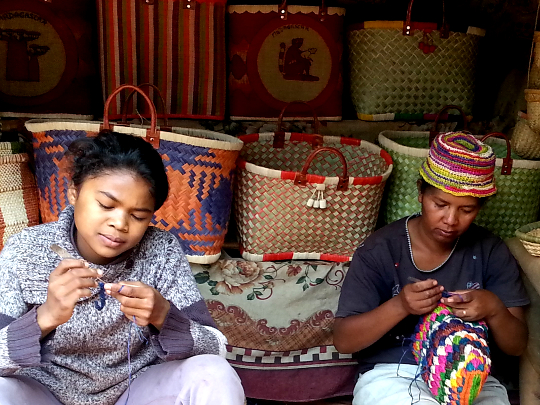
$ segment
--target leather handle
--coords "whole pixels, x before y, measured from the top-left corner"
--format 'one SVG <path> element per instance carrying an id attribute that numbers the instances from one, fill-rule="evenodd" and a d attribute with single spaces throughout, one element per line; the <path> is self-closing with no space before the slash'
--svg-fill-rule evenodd
<path id="1" fill-rule="evenodd" d="M 105 103 L 104 110 L 104 114 L 102 128 L 103 129 L 113 130 L 114 125 L 109 124 L 109 113 L 110 105 L 113 99 L 123 90 L 130 89 L 137 92 L 142 95 L 145 100 L 149 106 L 151 115 L 151 126 L 147 131 L 146 140 L 150 143 L 157 149 L 159 146 L 160 137 L 159 139 L 159 132 L 156 128 L 157 116 L 156 110 L 154 105 L 150 99 L 142 90 L 137 87 L 133 85 L 121 85 L 112 92 L 107 99 Z"/>
<path id="2" fill-rule="evenodd" d="M 287 109 L 292 105 L 304 105 L 308 106 L 312 113 L 314 125 L 313 123 L 314 134 L 313 139 L 312 145 L 314 149 L 322 145 L 324 139 L 320 135 L 320 123 L 318 119 L 317 115 L 313 107 L 309 103 L 302 101 L 294 101 L 285 105 L 281 111 L 278 119 L 277 126 L 277 130 L 274 135 L 273 148 L 283 148 L 285 140 L 285 133 L 282 127 L 284 115 Z"/>
<path id="3" fill-rule="evenodd" d="M 278 7 L 278 13 L 281 19 L 283 20 L 287 20 L 288 16 L 288 12 L 287 1 L 285 0 L 283 0 Z"/>
<path id="4" fill-rule="evenodd" d="M 510 142 L 507 136 L 500 132 L 494 132 L 488 134 L 481 138 L 482 142 L 491 137 L 496 137 L 504 139 L 506 143 L 507 149 L 507 154 L 505 158 L 503 158 L 503 164 L 501 170 L 501 175 L 510 175 L 512 170 L 513 163 L 513 159 L 511 157 L 511 147 Z"/>
<path id="5" fill-rule="evenodd" d="M 301 171 L 302 172 L 297 172 L 294 181 L 294 185 L 305 186 L 307 182 L 307 171 L 315 157 L 319 154 L 325 152 L 329 152 L 337 155 L 343 167 L 343 172 L 338 181 L 337 190 L 342 191 L 347 190 L 349 185 L 349 181 L 347 165 L 345 158 L 341 152 L 338 149 L 329 147 L 321 147 L 312 151 L 306 160 Z"/>
<path id="6" fill-rule="evenodd" d="M 431 131 L 429 137 L 429 144 L 431 144 L 438 133 L 437 128 L 439 121 L 443 113 L 447 112 L 449 110 L 454 109 L 459 111 L 461 115 L 463 123 L 463 131 L 467 133 L 467 118 L 462 108 L 456 105 L 447 105 L 438 112 L 436 117 Z"/>
<path id="7" fill-rule="evenodd" d="M 164 129 L 164 127 L 169 128 L 168 121 L 164 99 L 160 90 L 157 86 L 151 83 L 143 83 L 137 86 L 137 87 L 141 89 L 144 87 L 150 87 L 156 91 L 160 99 L 163 110 L 163 114 L 164 126 L 160 129 Z M 128 96 L 125 101 L 122 115 L 121 124 L 127 124 L 127 107 L 130 101 L 133 97 L 136 91 L 132 91 Z"/>
<path id="8" fill-rule="evenodd" d="M 412 9 L 414 0 L 410 0 L 408 7 L 406 19 L 403 26 L 403 35 L 409 36 L 413 34 L 412 19 Z M 442 18 L 442 23 L 440 31 L 440 38 L 449 38 L 449 27 L 446 22 L 445 11 L 445 5 L 444 0 L 441 0 L 443 9 Z"/>
<path id="9" fill-rule="evenodd" d="M 278 13 L 281 19 L 283 20 L 287 20 L 288 16 L 288 11 L 287 0 L 283 0 L 278 6 Z M 325 0 L 321 0 L 321 6 L 319 6 L 319 19 L 321 22 L 325 20 L 328 14 L 328 8 L 325 3 Z"/>

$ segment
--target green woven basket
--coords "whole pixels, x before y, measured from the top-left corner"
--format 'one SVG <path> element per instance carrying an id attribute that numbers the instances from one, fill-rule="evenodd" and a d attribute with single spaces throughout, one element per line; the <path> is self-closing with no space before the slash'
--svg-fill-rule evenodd
<path id="1" fill-rule="evenodd" d="M 506 156 L 506 142 L 501 139 L 489 138 L 486 143 L 491 145 L 497 157 L 495 175 L 497 190 L 497 194 L 486 201 L 475 221 L 479 225 L 483 226 L 503 238 L 513 237 L 516 230 L 522 226 L 537 220 L 540 207 L 540 161 L 525 160 L 512 153 L 513 167 L 510 175 L 501 175 L 502 158 Z M 381 209 L 382 220 L 387 224 L 410 214 L 420 211 L 416 182 L 420 178 L 419 167 L 428 155 L 429 139 L 429 132 L 382 131 L 378 138 L 379 143 L 392 157 L 394 164 L 394 168 L 386 186 Z"/>
<path id="2" fill-rule="evenodd" d="M 526 249 L 531 255 L 536 256 L 540 256 L 540 222 L 533 222 L 522 227 L 516 230 L 515 234 L 520 240 Z"/>

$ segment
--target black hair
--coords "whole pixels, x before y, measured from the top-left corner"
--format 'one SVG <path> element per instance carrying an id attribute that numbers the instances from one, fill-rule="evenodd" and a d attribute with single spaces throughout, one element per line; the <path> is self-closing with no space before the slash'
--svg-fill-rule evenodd
<path id="1" fill-rule="evenodd" d="M 425 195 L 426 191 L 428 191 L 433 189 L 437 189 L 437 188 L 426 181 L 425 182 L 424 178 L 420 177 L 418 180 L 418 188 L 420 193 Z M 482 207 L 485 203 L 489 197 L 475 197 L 478 199 L 479 207 Z"/>
<path id="2" fill-rule="evenodd" d="M 154 209 L 158 210 L 163 204 L 168 196 L 169 186 L 167 177 L 161 156 L 150 143 L 146 142 L 143 138 L 132 135 L 103 130 L 95 137 L 80 138 L 71 143 L 66 154 L 70 161 L 71 181 L 76 188 L 80 188 L 85 180 L 99 176 L 108 172 L 125 170 L 132 172 L 148 182 L 150 186 L 150 192 L 155 201 Z"/>

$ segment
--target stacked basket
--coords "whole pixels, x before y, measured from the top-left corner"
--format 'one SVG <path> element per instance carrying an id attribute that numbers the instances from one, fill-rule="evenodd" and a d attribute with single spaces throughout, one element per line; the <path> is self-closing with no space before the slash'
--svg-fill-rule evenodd
<path id="1" fill-rule="evenodd" d="M 388 154 L 375 145 L 357 139 L 278 132 L 241 136 L 245 145 L 238 162 L 238 175 L 235 197 L 236 215 L 242 254 L 245 259 L 255 261 L 265 261 L 299 259 L 316 259 L 342 262 L 351 260 L 353 252 L 373 230 L 375 226 L 385 183 L 392 170 L 392 160 Z"/>
<path id="2" fill-rule="evenodd" d="M 156 147 L 163 159 L 170 185 L 169 197 L 161 208 L 155 213 L 152 223 L 159 228 L 167 230 L 177 236 L 189 261 L 199 263 L 212 263 L 218 260 L 227 230 L 232 202 L 232 180 L 238 155 L 243 145 L 237 138 L 209 131 L 170 127 L 170 131 L 158 131 L 156 124 L 156 110 L 148 96 L 139 89 L 130 85 L 124 85 L 115 90 L 109 97 L 105 107 L 104 122 L 44 121 L 35 120 L 27 122 L 26 127 L 33 135 L 33 139 L 41 213 L 44 222 L 56 220 L 60 212 L 68 203 L 66 193 L 69 183 L 63 157 L 68 145 L 75 139 L 86 136 L 93 136 L 102 129 L 113 129 L 117 132 L 127 133 L 145 138 Z M 152 122 L 150 128 L 110 125 L 108 118 L 108 108 L 111 101 L 122 89 L 130 89 L 142 95 L 151 108 Z"/>

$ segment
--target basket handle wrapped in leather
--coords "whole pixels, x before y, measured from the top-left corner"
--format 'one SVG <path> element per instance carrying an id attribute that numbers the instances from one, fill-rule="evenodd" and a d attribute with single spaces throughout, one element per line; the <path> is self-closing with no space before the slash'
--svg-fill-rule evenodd
<path id="1" fill-rule="evenodd" d="M 281 111 L 278 119 L 277 126 L 277 130 L 274 135 L 273 148 L 283 148 L 285 141 L 285 133 L 282 128 L 283 119 L 286 111 L 291 105 L 304 105 L 308 106 L 312 113 L 313 119 L 313 127 L 315 134 L 310 136 L 312 139 L 312 145 L 314 149 L 322 145 L 324 139 L 320 135 L 320 123 L 313 107 L 309 103 L 302 101 L 294 101 L 285 105 Z"/>
<path id="2" fill-rule="evenodd" d="M 459 111 L 461 115 L 463 124 L 463 132 L 467 132 L 467 118 L 462 108 L 456 105 L 447 105 L 438 112 L 436 117 L 431 131 L 429 137 L 429 144 L 431 144 L 438 133 L 437 128 L 440 119 L 443 114 L 449 110 L 454 109 Z"/>
<path id="3" fill-rule="evenodd" d="M 142 95 L 145 100 L 149 106 L 150 110 L 151 118 L 151 123 L 150 128 L 146 130 L 147 134 L 146 139 L 155 149 L 159 148 L 160 138 L 159 131 L 156 129 L 157 115 L 155 107 L 153 103 L 150 99 L 142 90 L 137 87 L 133 85 L 121 85 L 112 92 L 107 99 L 105 103 L 104 110 L 103 124 L 101 126 L 102 130 L 103 129 L 113 130 L 114 125 L 109 123 L 109 113 L 110 105 L 115 96 L 122 91 L 128 89 L 135 91 Z"/>
<path id="4" fill-rule="evenodd" d="M 329 147 L 319 147 L 311 152 L 303 166 L 301 172 L 297 172 L 294 181 L 295 185 L 305 186 L 307 182 L 307 172 L 312 162 L 317 155 L 324 152 L 329 152 L 337 155 L 342 164 L 343 168 L 342 176 L 339 176 L 339 178 L 337 186 L 337 190 L 342 191 L 347 190 L 349 185 L 349 179 L 347 165 L 346 160 L 342 153 L 338 149 Z"/>
<path id="5" fill-rule="evenodd" d="M 161 92 L 159 88 L 155 85 L 151 83 L 143 83 L 136 86 L 141 89 L 144 87 L 149 87 L 153 88 L 156 92 L 161 103 L 163 110 L 163 114 L 164 126 L 160 126 L 160 130 L 170 131 L 171 129 L 168 123 L 168 116 L 166 112 L 165 102 Z M 127 107 L 130 101 L 133 97 L 136 91 L 132 91 L 128 96 L 125 101 L 122 116 L 121 124 L 127 125 Z"/>
<path id="6" fill-rule="evenodd" d="M 512 170 L 513 163 L 513 159 L 511 157 L 511 147 L 510 142 L 508 138 L 505 134 L 498 132 L 494 132 L 488 134 L 481 138 L 482 143 L 483 142 L 490 137 L 496 137 L 504 139 L 506 142 L 507 150 L 507 154 L 505 158 L 503 158 L 503 163 L 501 169 L 501 175 L 510 175 Z"/>
<path id="7" fill-rule="evenodd" d="M 410 0 L 408 7 L 406 19 L 403 26 L 403 35 L 409 36 L 412 35 L 413 30 L 412 21 L 411 14 L 412 16 L 412 9 L 414 0 Z M 442 6 L 443 10 L 442 15 L 442 22 L 440 32 L 440 38 L 449 38 L 449 27 L 446 22 L 445 15 L 445 7 L 444 0 L 442 0 Z"/>
<path id="8" fill-rule="evenodd" d="M 288 16 L 288 11 L 287 0 L 283 0 L 278 7 L 278 15 L 279 13 L 281 19 L 283 20 L 287 20 Z M 321 22 L 324 21 L 327 15 L 327 7 L 325 4 L 325 0 L 321 0 L 321 6 L 319 6 L 319 19 Z"/>

